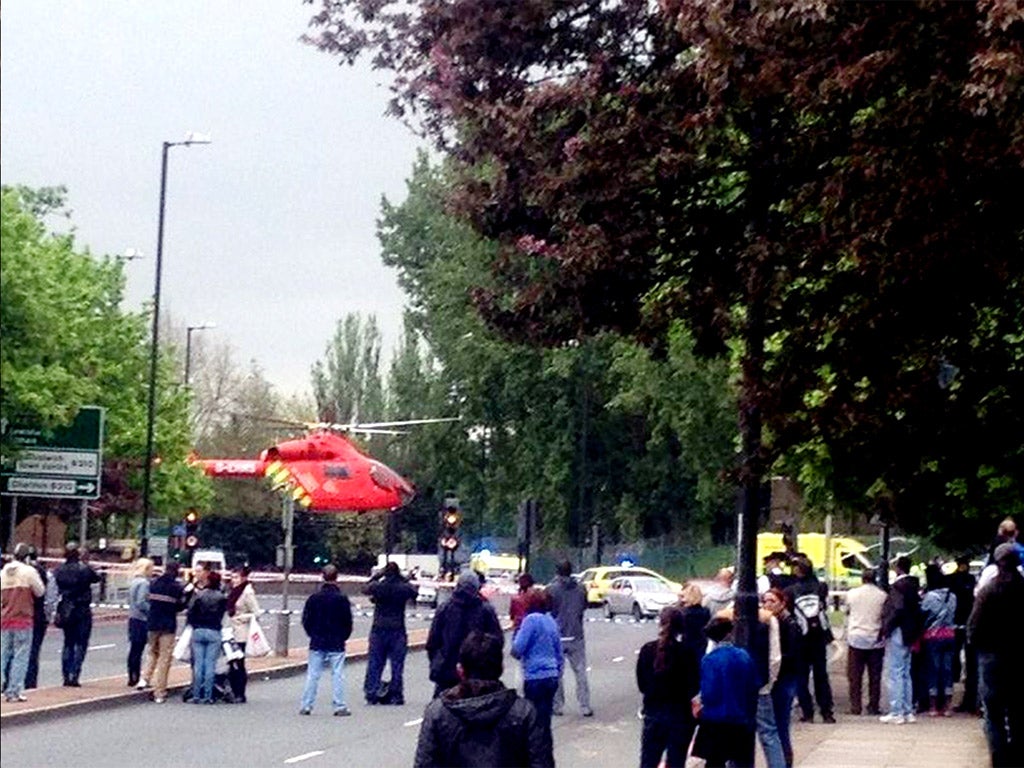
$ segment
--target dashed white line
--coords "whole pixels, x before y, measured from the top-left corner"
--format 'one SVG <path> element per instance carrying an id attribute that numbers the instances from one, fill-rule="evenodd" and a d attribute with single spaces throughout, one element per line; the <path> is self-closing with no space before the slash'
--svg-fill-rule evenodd
<path id="1" fill-rule="evenodd" d="M 91 651 L 108 649 L 116 647 L 116 644 L 110 643 L 112 644 L 103 644 L 99 645 L 89 646 L 87 650 Z"/>
<path id="2" fill-rule="evenodd" d="M 405 728 L 406 727 L 410 727 L 414 726 L 419 725 L 423 722 L 423 717 L 417 719 L 409 721 L 403 724 Z"/>
<path id="3" fill-rule="evenodd" d="M 612 663 L 618 663 L 624 661 L 624 657 L 622 656 L 618 656 L 611 659 Z"/>
<path id="4" fill-rule="evenodd" d="M 324 754 L 323 750 L 316 750 L 289 758 L 283 761 L 286 764 L 293 764 Z"/>

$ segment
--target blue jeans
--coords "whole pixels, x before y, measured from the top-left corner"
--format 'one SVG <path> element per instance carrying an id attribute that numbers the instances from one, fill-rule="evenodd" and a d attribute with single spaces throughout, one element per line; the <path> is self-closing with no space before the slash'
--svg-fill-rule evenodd
<path id="1" fill-rule="evenodd" d="M 344 673 L 345 651 L 339 651 L 335 652 L 314 650 L 310 649 L 308 657 L 307 678 L 301 701 L 301 710 L 312 710 L 316 699 L 319 680 L 326 664 L 330 664 L 332 672 L 332 705 L 334 710 L 345 708 L 345 677 Z"/>
<path id="2" fill-rule="evenodd" d="M 11 699 L 23 693 L 33 633 L 33 628 L 3 630 L 0 634 L 0 644 L 2 651 L 3 693 Z"/>
<path id="3" fill-rule="evenodd" d="M 85 611 L 75 614 L 75 618 L 63 627 L 64 641 L 62 652 L 62 673 L 65 684 L 78 682 L 84 662 L 92 629 L 92 618 L 91 611 Z"/>
<path id="4" fill-rule="evenodd" d="M 758 697 L 756 716 L 756 731 L 764 752 L 768 768 L 786 768 L 786 763 L 779 731 L 776 723 L 774 706 L 771 693 L 760 693 Z"/>
<path id="5" fill-rule="evenodd" d="M 786 766 L 793 766 L 793 752 L 791 736 L 791 723 L 793 707 L 793 702 L 798 686 L 798 679 L 794 677 L 778 678 L 772 689 L 772 699 L 776 725 Z"/>
<path id="6" fill-rule="evenodd" d="M 193 703 L 199 703 L 212 702 L 216 663 L 221 651 L 221 631 L 209 628 L 193 628 L 191 643 L 193 658 Z"/>
<path id="7" fill-rule="evenodd" d="M 364 693 L 367 701 L 375 700 L 380 687 L 381 679 L 386 663 L 390 662 L 391 670 L 391 680 L 388 688 L 392 699 L 402 699 L 404 695 L 404 663 L 407 653 L 407 636 L 404 629 L 372 629 L 369 638 L 367 667 L 364 682 Z"/>
<path id="8" fill-rule="evenodd" d="M 946 703 L 947 697 L 951 697 L 954 682 L 952 677 L 953 655 L 955 648 L 955 639 L 946 640 L 927 640 L 924 644 L 928 659 L 928 686 L 930 695 L 934 696 L 942 701 L 932 702 L 937 706 Z"/>
<path id="9" fill-rule="evenodd" d="M 890 714 L 907 716 L 913 714 L 911 670 L 911 648 L 903 643 L 902 632 L 898 627 L 890 637 L 886 649 L 886 654 L 888 658 L 888 679 L 890 702 Z"/>

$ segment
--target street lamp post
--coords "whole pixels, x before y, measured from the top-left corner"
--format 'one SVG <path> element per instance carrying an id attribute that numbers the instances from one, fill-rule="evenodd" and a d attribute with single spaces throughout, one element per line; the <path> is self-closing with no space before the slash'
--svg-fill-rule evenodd
<path id="1" fill-rule="evenodd" d="M 168 154 L 171 147 L 211 143 L 211 138 L 190 132 L 183 141 L 173 142 L 163 142 L 162 151 L 158 229 L 153 306 L 152 332 L 148 389 L 147 432 L 143 487 L 143 513 L 141 531 L 140 552 L 144 557 L 148 552 L 148 530 L 151 502 L 152 469 L 154 458 L 154 440 L 156 404 L 159 330 L 159 318 L 162 269 L 162 257 L 168 160 Z"/>
<path id="2" fill-rule="evenodd" d="M 192 341 L 192 333 L 196 331 L 215 328 L 217 324 L 207 321 L 198 325 L 186 327 L 186 349 L 184 375 L 184 386 L 187 388 L 190 384 L 191 359 Z"/>

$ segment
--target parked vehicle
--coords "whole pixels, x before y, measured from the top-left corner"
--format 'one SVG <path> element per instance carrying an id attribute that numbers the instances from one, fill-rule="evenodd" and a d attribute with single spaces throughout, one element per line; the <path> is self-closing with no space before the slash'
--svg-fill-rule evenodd
<path id="1" fill-rule="evenodd" d="M 613 580 L 624 577 L 648 577 L 656 579 L 667 585 L 674 595 L 681 590 L 681 584 L 666 577 L 650 569 L 634 566 L 604 566 L 585 569 L 579 576 L 578 580 L 587 591 L 588 603 L 592 605 L 600 605 L 604 603 L 606 594 L 610 587 Z"/>
<path id="2" fill-rule="evenodd" d="M 612 619 L 616 614 L 631 614 L 638 621 L 645 617 L 656 617 L 664 607 L 676 603 L 678 599 L 678 590 L 671 588 L 665 580 L 647 576 L 630 576 L 618 578 L 612 581 L 605 595 L 605 616 Z"/>
<path id="3" fill-rule="evenodd" d="M 874 566 L 867 546 L 856 539 L 842 536 L 832 536 L 827 541 L 824 533 L 799 533 L 797 540 L 797 550 L 810 558 L 818 576 L 834 587 L 842 589 L 858 585 L 863 570 Z M 760 564 L 765 556 L 773 552 L 785 551 L 782 533 L 760 533 L 757 538 L 756 562 Z M 829 554 L 829 572 L 825 573 L 826 563 L 826 550 Z"/>

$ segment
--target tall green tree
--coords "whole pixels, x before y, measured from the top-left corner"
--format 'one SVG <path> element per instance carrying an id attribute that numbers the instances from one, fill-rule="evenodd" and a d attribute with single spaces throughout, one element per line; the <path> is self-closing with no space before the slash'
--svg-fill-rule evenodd
<path id="1" fill-rule="evenodd" d="M 337 323 L 336 331 L 325 349 L 324 359 L 315 362 L 312 371 L 312 381 L 319 419 L 327 422 L 348 423 L 359 420 L 379 421 L 384 411 L 383 385 L 380 367 L 381 335 L 375 316 L 365 318 L 350 312 Z"/>
<path id="2" fill-rule="evenodd" d="M 2 193 L 3 210 L 0 225 L 2 300 L 0 304 L 0 381 L 0 415 L 7 422 L 27 420 L 50 426 L 69 424 L 82 405 L 99 405 L 106 410 L 102 496 L 95 508 L 102 514 L 120 513 L 131 519 L 141 511 L 140 489 L 146 430 L 146 393 L 149 357 L 147 314 L 128 312 L 123 307 L 124 278 L 122 261 L 112 257 L 96 258 L 87 251 L 77 249 L 72 235 L 50 234 L 42 217 L 65 208 L 62 189 L 5 188 Z M 174 516 L 191 505 L 203 507 L 209 500 L 209 484 L 184 462 L 191 443 L 187 419 L 188 396 L 179 386 L 173 349 L 164 348 L 158 363 L 159 395 L 156 428 L 156 453 L 160 460 L 154 475 L 154 506 L 159 516 Z"/>

